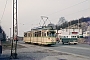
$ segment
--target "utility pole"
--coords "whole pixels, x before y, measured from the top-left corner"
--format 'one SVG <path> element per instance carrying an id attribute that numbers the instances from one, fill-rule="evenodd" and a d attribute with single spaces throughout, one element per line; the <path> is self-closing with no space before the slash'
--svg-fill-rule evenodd
<path id="1" fill-rule="evenodd" d="M 17 0 L 13 0 L 13 37 L 11 47 L 11 54 L 10 58 L 15 59 L 17 58 L 17 41 L 18 31 L 17 18 Z M 14 42 L 15 40 L 15 44 Z"/>
<path id="2" fill-rule="evenodd" d="M 78 19 L 78 28 L 80 33 L 80 28 L 79 27 L 80 23 Z"/>
<path id="3" fill-rule="evenodd" d="M 70 36 L 70 22 L 68 22 L 68 26 L 69 34 Z"/>

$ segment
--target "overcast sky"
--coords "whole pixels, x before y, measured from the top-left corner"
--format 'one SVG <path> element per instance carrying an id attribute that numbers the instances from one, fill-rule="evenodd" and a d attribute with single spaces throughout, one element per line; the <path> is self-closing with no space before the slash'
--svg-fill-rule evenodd
<path id="1" fill-rule="evenodd" d="M 26 31 L 30 30 L 32 27 L 40 26 L 39 23 L 39 21 L 42 26 L 43 24 L 43 19 L 42 21 L 41 16 L 47 16 L 49 18 L 46 22 L 46 24 L 50 23 L 50 21 L 55 24 L 57 24 L 57 21 L 58 23 L 60 17 L 65 17 L 65 18 L 67 21 L 78 19 L 82 17 L 90 17 L 90 0 L 18 0 L 18 19 L 19 35 L 22 36 L 23 36 L 23 32 Z M 6 8 L 2 19 L 1 18 L 5 7 L 6 1 L 6 0 L 0 0 L 0 23 L 5 32 L 6 32 L 7 36 L 11 35 L 10 34 L 10 28 L 12 28 L 12 0 L 7 0 L 7 2 Z M 41 19 L 41 23 L 40 21 Z M 44 19 L 45 21 L 45 18 Z"/>

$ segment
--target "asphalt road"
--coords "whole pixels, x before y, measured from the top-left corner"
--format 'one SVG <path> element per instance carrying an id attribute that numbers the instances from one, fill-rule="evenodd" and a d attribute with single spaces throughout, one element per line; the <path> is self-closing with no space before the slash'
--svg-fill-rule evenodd
<path id="1" fill-rule="evenodd" d="M 81 44 L 73 45 L 69 45 L 67 44 L 63 45 L 60 43 L 55 44 L 57 45 L 48 46 L 50 47 L 44 46 L 40 46 L 43 47 L 54 50 L 64 52 L 75 54 L 82 55 L 83 56 L 90 57 L 90 45 L 88 44 Z M 21 41 L 18 41 L 18 43 L 23 44 L 25 42 Z M 36 46 L 38 46 L 37 44 Z"/>
<path id="2" fill-rule="evenodd" d="M 56 43 L 58 44 L 51 46 L 53 47 L 49 47 L 47 48 L 51 49 L 64 52 L 75 54 L 81 55 L 84 56 L 90 57 L 90 45 L 88 44 L 83 44 L 71 45 L 65 44 L 67 45 L 63 45 L 60 43 Z"/>

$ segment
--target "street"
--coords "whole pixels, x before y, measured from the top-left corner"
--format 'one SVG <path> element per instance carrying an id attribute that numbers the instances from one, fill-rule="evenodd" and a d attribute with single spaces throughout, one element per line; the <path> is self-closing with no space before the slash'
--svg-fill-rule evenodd
<path id="1" fill-rule="evenodd" d="M 90 57 L 90 45 L 86 44 L 82 44 L 72 45 L 63 45 L 60 43 L 55 44 L 57 45 L 47 46 L 43 46 L 31 44 L 24 43 L 23 41 L 18 41 L 18 44 L 24 46 L 23 48 L 18 48 L 17 50 L 18 58 L 14 60 L 90 60 L 89 55 Z M 10 50 L 4 50 L 1 56 L 0 55 L 0 60 L 10 60 L 9 56 L 10 58 Z"/>
<path id="2" fill-rule="evenodd" d="M 81 44 L 79 43 L 76 45 L 71 44 L 73 45 L 67 45 L 69 44 L 62 45 L 62 43 L 57 43 L 56 45 L 48 46 L 50 47 L 46 46 L 44 47 L 52 50 L 54 50 L 64 52 L 74 54 L 80 55 L 88 57 L 90 57 L 90 45 L 88 44 Z M 21 41 L 19 43 L 23 44 L 25 42 Z M 41 45 L 40 47 L 42 47 Z M 38 45 L 37 44 L 37 46 L 38 46 Z"/>
<path id="3" fill-rule="evenodd" d="M 90 45 L 86 44 L 81 44 L 73 45 L 69 45 L 65 44 L 67 45 L 63 45 L 60 43 L 61 44 L 57 43 L 54 47 L 49 47 L 47 48 L 51 49 L 64 52 L 76 54 L 85 56 L 90 57 Z"/>

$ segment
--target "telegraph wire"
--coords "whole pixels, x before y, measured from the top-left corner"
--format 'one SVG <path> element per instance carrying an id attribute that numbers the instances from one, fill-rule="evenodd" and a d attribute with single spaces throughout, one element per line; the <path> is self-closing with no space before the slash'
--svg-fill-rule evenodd
<path id="1" fill-rule="evenodd" d="M 61 11 L 63 11 L 72 7 L 76 6 L 85 2 L 89 0 L 85 0 L 83 1 L 78 3 L 71 6 L 65 8 L 53 13 L 46 15 L 49 16 L 55 14 Z"/>
<path id="2" fill-rule="evenodd" d="M 73 7 L 83 3 L 89 0 L 85 0 L 83 1 L 73 5 L 60 10 L 53 13 L 46 15 L 49 16 L 55 14 L 61 11 L 64 11 L 65 10 Z M 50 23 L 52 22 L 50 21 L 49 19 Z M 41 22 L 40 20 L 39 24 Z"/>
<path id="3" fill-rule="evenodd" d="M 79 13 L 83 11 L 89 10 L 90 8 L 85 8 L 87 9 L 80 10 L 76 12 L 69 14 L 63 16 L 69 16 L 70 15 Z"/>
<path id="4" fill-rule="evenodd" d="M 6 8 L 8 0 L 6 0 L 5 6 L 0 20 L 0 24 L 1 26 L 1 21 L 3 18 Z"/>
<path id="5" fill-rule="evenodd" d="M 70 15 L 79 13 L 83 11 L 89 10 L 90 8 L 85 8 L 87 9 L 80 10 L 76 12 L 69 14 L 63 16 L 70 16 Z M 55 17 L 54 19 L 56 19 Z"/>

